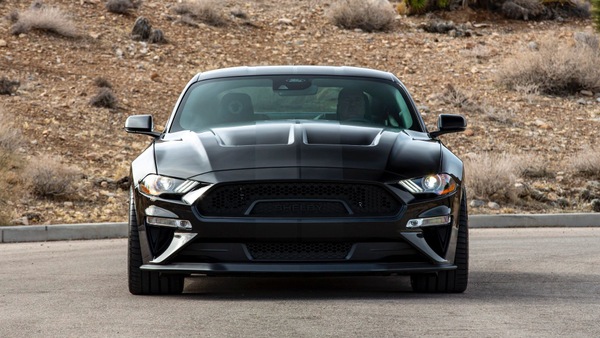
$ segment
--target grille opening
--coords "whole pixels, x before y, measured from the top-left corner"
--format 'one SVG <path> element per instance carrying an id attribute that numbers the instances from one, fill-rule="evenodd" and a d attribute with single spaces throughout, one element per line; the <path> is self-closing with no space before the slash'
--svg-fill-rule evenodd
<path id="1" fill-rule="evenodd" d="M 336 260 L 345 260 L 354 244 L 351 243 L 274 243 L 247 243 L 246 247 L 249 253 L 254 260 L 285 261 L 313 261 Z"/>
<path id="2" fill-rule="evenodd" d="M 394 216 L 400 211 L 401 204 L 385 187 L 374 184 L 352 183 L 312 182 L 270 182 L 262 183 L 224 184 L 213 187 L 199 202 L 197 206 L 199 212 L 205 216 L 246 217 L 345 217 L 356 216 L 361 217 Z"/>

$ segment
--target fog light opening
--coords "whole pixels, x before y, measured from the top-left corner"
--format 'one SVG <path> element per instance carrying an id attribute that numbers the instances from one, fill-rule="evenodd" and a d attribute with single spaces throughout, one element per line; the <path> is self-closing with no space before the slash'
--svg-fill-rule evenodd
<path id="1" fill-rule="evenodd" d="M 170 218 L 154 217 L 146 217 L 147 224 L 155 226 L 167 227 L 174 228 L 182 230 L 192 230 L 191 222 L 187 220 L 174 219 Z"/>
<path id="2" fill-rule="evenodd" d="M 447 225 L 451 222 L 451 218 L 450 214 L 445 216 L 440 216 L 436 217 L 424 218 L 412 219 L 408 221 L 406 227 L 409 228 L 419 228 L 433 226 Z"/>

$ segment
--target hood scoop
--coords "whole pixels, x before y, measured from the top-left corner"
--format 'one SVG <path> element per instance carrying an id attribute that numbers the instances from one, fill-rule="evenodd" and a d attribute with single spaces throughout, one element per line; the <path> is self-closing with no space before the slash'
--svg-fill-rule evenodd
<path id="1" fill-rule="evenodd" d="M 288 145 L 294 143 L 294 129 L 292 124 L 256 124 L 256 125 L 221 128 L 213 128 L 212 131 L 216 138 L 219 145 L 227 147 L 265 145 Z"/>
<path id="2" fill-rule="evenodd" d="M 379 128 L 366 127 L 360 126 L 338 125 L 334 126 L 330 125 L 318 125 L 305 125 L 304 134 L 304 143 L 308 145 L 341 145 L 364 146 L 375 146 L 379 143 L 383 130 Z"/>

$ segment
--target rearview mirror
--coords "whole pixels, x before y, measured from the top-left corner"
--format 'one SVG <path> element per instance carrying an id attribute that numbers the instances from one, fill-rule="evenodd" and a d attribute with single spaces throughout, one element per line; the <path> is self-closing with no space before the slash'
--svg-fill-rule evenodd
<path id="1" fill-rule="evenodd" d="M 438 131 L 431 132 L 430 135 L 431 137 L 435 138 L 441 135 L 449 133 L 461 132 L 465 130 L 467 126 L 466 119 L 462 115 L 448 114 L 441 114 L 438 118 Z"/>
<path id="2" fill-rule="evenodd" d="M 154 131 L 153 119 L 151 115 L 135 115 L 127 118 L 125 124 L 125 128 L 126 132 L 131 133 L 142 134 L 151 136 L 158 137 L 162 134 Z"/>

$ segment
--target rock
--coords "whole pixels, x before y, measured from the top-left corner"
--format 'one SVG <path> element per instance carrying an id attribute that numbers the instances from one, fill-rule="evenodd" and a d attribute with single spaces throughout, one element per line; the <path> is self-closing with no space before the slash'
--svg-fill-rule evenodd
<path id="1" fill-rule="evenodd" d="M 552 192 L 550 192 L 549 194 L 548 192 L 547 198 L 548 200 L 552 201 L 556 201 L 560 198 L 559 197 L 556 193 Z"/>
<path id="2" fill-rule="evenodd" d="M 581 90 L 580 93 L 581 95 L 590 97 L 594 96 L 594 93 L 588 90 Z"/>
<path id="3" fill-rule="evenodd" d="M 7 42 L 4 40 L 0 39 L 0 47 L 5 47 L 7 46 Z"/>
<path id="4" fill-rule="evenodd" d="M 578 104 L 582 105 L 586 105 L 587 103 L 587 101 L 585 99 L 581 98 L 582 99 L 578 99 L 577 102 Z"/>
<path id="5" fill-rule="evenodd" d="M 475 132 L 471 129 L 467 129 L 463 134 L 468 137 L 474 136 L 475 134 Z"/>
<path id="6" fill-rule="evenodd" d="M 73 207 L 74 205 L 74 203 L 69 201 L 67 201 L 63 203 L 63 206 L 69 208 Z"/>
<path id="7" fill-rule="evenodd" d="M 537 51 L 539 48 L 539 46 L 537 42 L 532 41 L 528 43 L 528 47 L 530 50 Z"/>
<path id="8" fill-rule="evenodd" d="M 476 200 L 471 200 L 471 202 L 469 204 L 470 207 L 477 208 L 483 207 L 485 204 L 485 202 L 484 201 L 475 199 Z"/>
<path id="9" fill-rule="evenodd" d="M 498 210 L 500 209 L 500 205 L 498 203 L 494 202 L 488 202 L 487 206 L 489 207 L 487 208 L 494 210 Z"/>
<path id="10" fill-rule="evenodd" d="M 456 31 L 458 30 L 455 24 L 451 21 L 433 21 L 426 24 L 422 25 L 422 27 L 426 32 L 433 33 L 448 33 L 452 31 Z"/>
<path id="11" fill-rule="evenodd" d="M 280 18 L 278 21 L 279 25 L 280 24 L 291 26 L 293 25 L 293 21 L 290 19 L 284 18 Z"/>
<path id="12" fill-rule="evenodd" d="M 24 217 L 20 217 L 11 221 L 11 224 L 14 225 L 29 225 L 29 221 L 27 217 L 25 215 Z"/>

